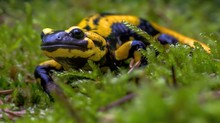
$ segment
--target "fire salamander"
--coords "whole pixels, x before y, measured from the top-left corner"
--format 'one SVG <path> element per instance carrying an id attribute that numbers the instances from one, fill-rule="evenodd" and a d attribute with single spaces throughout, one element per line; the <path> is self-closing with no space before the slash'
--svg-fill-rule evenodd
<path id="1" fill-rule="evenodd" d="M 145 61 L 139 52 L 138 53 L 139 49 L 145 49 L 149 45 L 146 40 L 146 39 L 136 33 L 124 25 L 123 20 L 145 31 L 150 35 L 158 40 L 162 44 L 174 44 L 179 43 L 186 44 L 194 48 L 194 42 L 200 43 L 206 52 L 210 53 L 210 48 L 206 45 L 200 42 L 188 37 L 182 35 L 176 32 L 143 19 L 135 16 L 127 15 L 101 14 L 97 14 L 83 19 L 77 26 L 73 26 L 65 30 L 55 30 L 48 28 L 43 29 L 41 36 L 42 42 L 41 49 L 45 55 L 52 59 L 41 63 L 36 67 L 35 72 L 35 77 L 41 81 L 41 84 L 45 92 L 49 93 L 53 90 L 57 88 L 53 81 L 50 74 L 52 70 L 59 71 L 73 69 L 84 69 L 86 65 L 88 60 L 90 60 L 100 66 L 98 67 L 108 66 L 112 70 L 123 64 L 124 61 L 128 59 L 132 59 L 132 66 L 140 61 L 143 65 Z"/>

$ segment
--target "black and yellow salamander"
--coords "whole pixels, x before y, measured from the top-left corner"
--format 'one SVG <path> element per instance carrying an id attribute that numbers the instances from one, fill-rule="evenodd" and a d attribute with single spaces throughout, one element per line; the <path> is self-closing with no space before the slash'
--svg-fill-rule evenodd
<path id="1" fill-rule="evenodd" d="M 157 38 L 158 41 L 162 44 L 174 44 L 179 43 L 186 44 L 193 47 L 195 42 L 200 43 L 206 52 L 210 53 L 210 48 L 206 45 L 198 41 L 180 34 L 176 32 L 166 28 L 150 22 L 138 17 L 129 15 L 102 14 L 97 14 L 83 19 L 77 26 L 73 26 L 65 30 L 55 30 L 48 28 L 43 29 L 41 36 L 42 41 L 41 48 L 45 55 L 52 59 L 41 63 L 36 67 L 35 72 L 35 77 L 41 81 L 41 84 L 45 92 L 49 93 L 56 88 L 56 84 L 54 84 L 53 80 L 50 75 L 51 70 L 59 71 L 73 69 L 84 69 L 89 59 L 101 67 L 106 66 L 113 70 L 122 65 L 124 61 L 130 58 L 134 64 L 138 62 L 145 62 L 140 54 L 139 49 L 145 49 L 149 44 L 146 39 L 136 33 L 130 29 L 121 22 L 125 21 L 145 31 L 150 35 Z"/>

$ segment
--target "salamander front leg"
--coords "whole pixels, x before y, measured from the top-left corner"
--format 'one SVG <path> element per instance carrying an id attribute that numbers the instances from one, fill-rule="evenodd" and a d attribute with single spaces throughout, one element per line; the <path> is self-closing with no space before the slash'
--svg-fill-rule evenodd
<path id="1" fill-rule="evenodd" d="M 139 51 L 141 49 L 146 49 L 146 45 L 141 41 L 135 40 L 131 40 L 133 41 L 129 41 L 120 46 L 115 52 L 115 59 L 118 61 L 126 60 L 127 59 L 132 58 L 131 62 L 130 63 L 130 68 L 137 67 L 139 67 L 141 65 L 146 65 L 147 61 L 141 54 Z"/>
<path id="2" fill-rule="evenodd" d="M 58 87 L 53 81 L 53 80 L 50 75 L 51 70 L 57 70 L 55 71 L 62 70 L 62 66 L 60 64 L 53 60 L 48 60 L 50 61 L 46 61 L 40 64 L 35 68 L 35 73 L 34 71 L 35 77 L 36 79 L 40 79 L 41 85 L 46 93 L 50 94 L 50 92 L 51 92 L 58 89 Z"/>

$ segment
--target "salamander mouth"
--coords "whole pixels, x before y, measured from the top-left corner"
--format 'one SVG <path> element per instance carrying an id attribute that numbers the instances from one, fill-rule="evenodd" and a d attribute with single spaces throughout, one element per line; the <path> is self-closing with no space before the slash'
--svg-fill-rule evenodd
<path id="1" fill-rule="evenodd" d="M 71 49 L 69 50 L 75 49 L 83 51 L 87 50 L 87 45 L 77 45 L 73 44 L 75 45 L 71 44 L 52 44 L 48 45 L 42 44 L 41 47 L 42 50 L 45 50 L 50 52 L 54 51 L 58 49 Z"/>

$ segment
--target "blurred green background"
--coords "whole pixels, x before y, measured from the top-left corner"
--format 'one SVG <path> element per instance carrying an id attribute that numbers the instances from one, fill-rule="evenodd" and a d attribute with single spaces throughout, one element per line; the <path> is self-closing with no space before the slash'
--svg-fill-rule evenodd
<path id="1" fill-rule="evenodd" d="M 189 49 L 180 46 L 176 48 L 172 48 L 167 52 L 174 55 L 161 54 L 158 58 L 151 56 L 150 51 L 147 55 L 151 61 L 148 67 L 129 76 L 122 72 L 122 76 L 116 77 L 110 73 L 96 80 L 76 80 L 77 90 L 73 90 L 66 87 L 66 92 L 77 112 L 85 122 L 139 122 L 165 122 L 190 122 L 197 123 L 220 122 L 219 118 L 220 108 L 219 96 L 213 97 L 212 91 L 218 90 L 220 86 L 219 65 L 212 59 L 219 59 L 220 43 L 220 19 L 219 15 L 220 11 L 220 0 L 127 0 L 26 0 L 0 0 L 0 90 L 13 89 L 12 100 L 0 107 L 3 108 L 18 109 L 23 108 L 27 110 L 27 115 L 23 118 L 18 120 L 18 122 L 78 122 L 68 112 L 63 102 L 58 100 L 54 103 L 49 102 L 46 95 L 40 91 L 38 87 L 29 83 L 34 83 L 33 71 L 36 65 L 43 61 L 48 59 L 40 52 L 40 38 L 41 30 L 46 27 L 57 29 L 65 29 L 76 24 L 85 17 L 98 13 L 115 13 L 136 15 L 177 31 L 187 36 L 192 37 L 208 44 L 212 49 L 213 54 L 210 56 L 199 50 L 195 50 L 194 60 L 183 55 L 189 52 Z M 104 106 L 126 94 L 129 90 L 140 95 L 132 102 L 119 107 L 107 112 L 96 112 L 100 107 Z M 176 89 L 170 88 L 167 83 L 171 80 L 170 64 L 174 64 L 177 74 L 177 80 L 183 87 Z M 137 75 L 143 84 L 143 87 L 138 87 L 131 83 L 136 80 L 131 79 Z M 198 99 L 201 92 L 207 92 L 201 97 L 209 100 L 202 103 Z M 5 100 L 5 95 L 0 95 L 0 100 Z M 160 62 L 161 59 L 167 61 L 168 65 Z M 58 77 L 57 80 L 63 81 L 63 78 Z M 7 118 L 2 121 L 11 121 Z"/>

